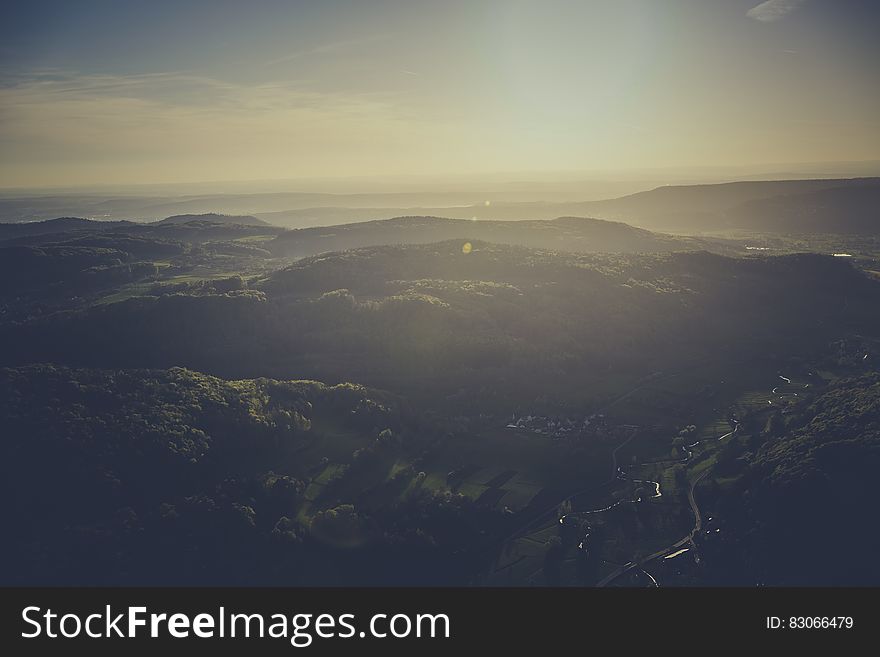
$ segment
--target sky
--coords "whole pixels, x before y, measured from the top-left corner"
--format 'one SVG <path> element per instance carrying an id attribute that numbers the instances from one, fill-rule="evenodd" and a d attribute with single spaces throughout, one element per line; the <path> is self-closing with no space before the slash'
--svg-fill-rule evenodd
<path id="1" fill-rule="evenodd" d="M 574 0 L 312 1 L 31 1 L 6 4 L 0 27 L 0 187 L 383 176 L 583 171 L 596 173 L 671 168 L 739 167 L 880 160 L 880 3 L 869 0 Z"/>

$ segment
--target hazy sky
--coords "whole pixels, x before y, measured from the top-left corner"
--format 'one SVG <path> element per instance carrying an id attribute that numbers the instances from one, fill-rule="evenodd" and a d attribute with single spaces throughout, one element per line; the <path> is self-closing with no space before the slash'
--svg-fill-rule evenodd
<path id="1" fill-rule="evenodd" d="M 0 187 L 50 185 L 510 171 L 591 171 L 880 159 L 880 3 L 867 0 L 659 0 L 338 1 L 287 2 L 27 0 L 4 8 L 0 31 Z"/>

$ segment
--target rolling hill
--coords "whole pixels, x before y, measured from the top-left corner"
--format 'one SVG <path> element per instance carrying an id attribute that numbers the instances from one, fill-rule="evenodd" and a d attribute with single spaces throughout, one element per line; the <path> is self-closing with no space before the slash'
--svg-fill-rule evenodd
<path id="1" fill-rule="evenodd" d="M 422 394 L 438 405 L 458 391 L 494 390 L 493 401 L 482 399 L 483 409 L 497 403 L 508 411 L 513 400 L 552 394 L 560 401 L 598 387 L 609 374 L 631 380 L 697 360 L 763 356 L 769 353 L 803 353 L 826 342 L 843 328 L 867 331 L 875 320 L 879 286 L 843 259 L 809 254 L 769 258 L 730 258 L 701 251 L 646 255 L 564 253 L 473 241 L 471 252 L 463 253 L 461 239 L 431 244 L 372 247 L 310 257 L 256 279 L 233 295 L 190 296 L 171 290 L 53 318 L 38 318 L 18 326 L 0 325 L 0 363 L 54 362 L 105 367 L 166 367 L 178 364 L 225 377 L 312 378 L 329 382 L 356 381 L 388 390 Z M 102 338 L 110 326 L 115 340 Z"/>
<path id="2" fill-rule="evenodd" d="M 155 223 L 160 225 L 177 224 L 186 224 L 195 221 L 207 222 L 216 224 L 233 225 L 245 225 L 268 226 L 267 222 L 249 215 L 229 215 L 214 213 L 205 213 L 203 214 L 186 214 L 170 216 Z"/>
<path id="3" fill-rule="evenodd" d="M 0 241 L 43 236 L 64 233 L 93 232 L 123 228 L 136 225 L 131 222 L 119 221 L 99 221 L 76 217 L 61 217 L 53 219 L 31 222 L 9 223 L 0 223 Z"/>
<path id="4" fill-rule="evenodd" d="M 859 178 L 855 179 L 830 179 L 732 182 L 733 183 L 665 186 L 613 199 L 578 202 L 531 201 L 527 202 L 498 201 L 450 207 L 313 207 L 261 214 L 260 217 L 274 224 L 296 227 L 370 221 L 390 216 L 431 215 L 467 220 L 471 219 L 505 221 L 547 220 L 563 216 L 591 217 L 622 222 L 649 230 L 694 233 L 740 230 L 774 233 L 819 233 L 866 234 L 876 230 L 880 178 Z"/>
<path id="5" fill-rule="evenodd" d="M 69 217 L 41 221 L 14 223 L 0 223 L 0 244 L 11 245 L 34 245 L 63 242 L 101 233 L 197 243 L 212 241 L 237 239 L 250 236 L 264 235 L 271 236 L 283 233 L 284 229 L 251 217 L 206 214 L 202 215 L 184 215 L 174 216 L 158 222 L 106 221 Z"/>
<path id="6" fill-rule="evenodd" d="M 843 186 L 790 195 L 777 196 L 745 202 L 731 209 L 727 215 L 736 227 L 763 231 L 793 233 L 833 233 L 875 235 L 880 227 L 880 184 L 872 186 Z"/>
<path id="7" fill-rule="evenodd" d="M 297 229 L 283 233 L 270 242 L 268 247 L 275 255 L 301 257 L 327 252 L 389 244 L 424 244 L 455 239 L 470 239 L 535 248 L 587 253 L 594 252 L 636 253 L 643 252 L 665 252 L 708 248 L 708 242 L 659 234 L 620 223 L 580 217 L 563 217 L 548 221 L 476 221 L 436 217 L 411 216 L 325 227 Z M 724 250 L 732 247 L 716 241 L 712 246 L 714 250 Z"/>
<path id="8" fill-rule="evenodd" d="M 877 200 L 880 196 L 880 178 L 864 178 L 843 180 L 807 180 L 742 182 L 714 185 L 668 186 L 611 200 L 576 204 L 580 211 L 604 218 L 621 220 L 646 228 L 693 232 L 744 229 L 772 232 L 850 233 L 877 230 Z"/>

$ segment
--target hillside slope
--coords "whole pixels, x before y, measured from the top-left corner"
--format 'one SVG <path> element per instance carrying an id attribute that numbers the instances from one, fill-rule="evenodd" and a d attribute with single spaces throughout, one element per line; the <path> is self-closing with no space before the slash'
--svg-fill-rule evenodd
<path id="1" fill-rule="evenodd" d="M 880 286 L 843 259 L 812 255 L 765 258 L 730 258 L 704 252 L 651 255 L 587 255 L 474 242 L 466 253 L 460 240 L 430 244 L 367 248 L 311 257 L 248 284 L 234 293 L 193 296 L 168 292 L 15 325 L 0 325 L 0 363 L 48 362 L 106 367 L 164 367 L 180 365 L 230 378 L 260 376 L 358 382 L 392 391 L 418 395 L 433 405 L 474 405 L 478 391 L 494 391 L 478 403 L 482 409 L 509 410 L 512 403 L 550 396 L 561 403 L 599 389 L 610 375 L 622 381 L 636 380 L 658 370 L 670 371 L 699 360 L 765 357 L 773 353 L 805 353 L 845 331 L 867 331 L 878 321 Z M 104 339 L 110 326 L 114 340 Z"/>
<path id="2" fill-rule="evenodd" d="M 876 229 L 877 199 L 880 194 L 880 178 L 864 178 L 845 180 L 807 180 L 740 182 L 714 185 L 668 186 L 615 199 L 579 204 L 581 211 L 599 217 L 621 220 L 647 228 L 689 231 L 708 231 L 741 228 L 771 232 L 859 232 Z"/>
<path id="3" fill-rule="evenodd" d="M 214 213 L 205 213 L 203 214 L 186 214 L 170 216 L 157 222 L 158 225 L 177 224 L 186 224 L 193 221 L 206 222 L 217 224 L 245 225 L 250 226 L 269 226 L 267 222 L 250 215 L 230 215 Z"/>
<path id="4" fill-rule="evenodd" d="M 544 249 L 550 249 L 573 252 L 616 252 L 620 253 L 661 252 L 707 248 L 706 242 L 658 234 L 622 223 L 577 217 L 564 217 L 548 221 L 474 221 L 448 218 L 411 216 L 318 228 L 308 228 L 288 231 L 275 238 L 267 247 L 276 255 L 301 257 L 342 250 L 391 244 L 423 244 L 454 239 L 467 239 Z M 720 242 L 713 247 L 724 248 Z"/>

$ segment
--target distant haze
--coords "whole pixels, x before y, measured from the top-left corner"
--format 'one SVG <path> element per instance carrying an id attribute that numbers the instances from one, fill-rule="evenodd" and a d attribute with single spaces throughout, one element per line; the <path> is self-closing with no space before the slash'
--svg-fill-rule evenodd
<path id="1" fill-rule="evenodd" d="M 498 1 L 474 2 L 232 2 L 228 1 L 64 2 L 54 1 L 7 6 L 0 30 L 0 188 L 222 181 L 295 180 L 285 190 L 326 189 L 328 180 L 347 181 L 331 191 L 411 189 L 450 180 L 463 189 L 465 178 L 509 171 L 500 178 L 482 178 L 480 189 L 498 189 L 499 184 L 567 178 L 631 182 L 600 190 L 550 190 L 540 198 L 588 200 L 625 194 L 660 183 L 743 178 L 756 175 L 873 175 L 880 156 L 878 4 L 861 0 L 809 0 L 794 2 L 743 0 Z"/>

